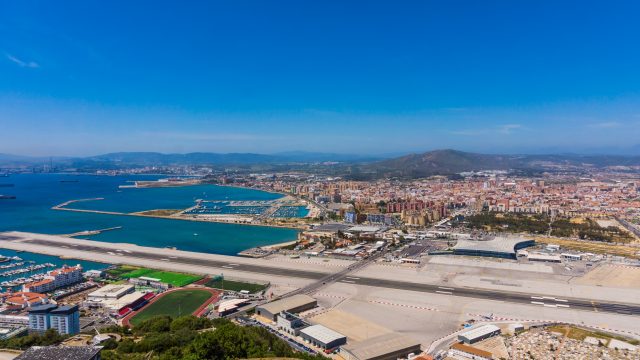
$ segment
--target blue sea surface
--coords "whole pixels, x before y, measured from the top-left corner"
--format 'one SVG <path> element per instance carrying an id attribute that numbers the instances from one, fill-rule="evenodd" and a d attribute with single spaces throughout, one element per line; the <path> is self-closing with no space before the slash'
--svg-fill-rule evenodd
<path id="1" fill-rule="evenodd" d="M 119 227 L 123 228 L 83 238 L 109 242 L 121 242 L 157 247 L 174 246 L 181 250 L 195 251 L 229 255 L 234 255 L 247 248 L 295 240 L 297 236 L 297 230 L 291 229 L 164 219 L 51 210 L 53 206 L 71 200 L 103 197 L 103 200 L 74 203 L 69 207 L 120 212 L 130 212 L 154 209 L 182 209 L 193 205 L 196 199 L 223 200 L 273 200 L 281 195 L 256 190 L 212 185 L 203 185 L 182 187 L 135 189 L 120 189 L 119 185 L 127 185 L 136 180 L 155 180 L 163 176 L 111 176 L 48 174 L 13 174 L 8 177 L 0 178 L 0 183 L 12 183 L 14 187 L 0 188 L 1 194 L 17 196 L 12 200 L 0 200 L 0 231 L 20 231 L 53 234 L 69 234 L 83 231 Z"/>

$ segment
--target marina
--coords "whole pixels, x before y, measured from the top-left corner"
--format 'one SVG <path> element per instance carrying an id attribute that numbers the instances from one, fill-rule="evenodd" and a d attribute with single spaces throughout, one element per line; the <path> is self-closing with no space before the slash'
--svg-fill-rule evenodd
<path id="1" fill-rule="evenodd" d="M 182 214 L 189 215 L 245 215 L 261 217 L 282 218 L 301 218 L 307 216 L 309 212 L 306 206 L 294 205 L 287 205 L 291 202 L 286 202 L 277 200 L 267 201 L 215 201 L 198 199 L 195 206 L 182 212 Z"/>
<path id="2" fill-rule="evenodd" d="M 26 267 L 3 272 L 0 272 L 0 277 L 14 276 L 15 275 L 27 273 L 32 272 L 50 267 L 55 267 L 55 265 L 51 263 L 46 263 L 42 264 L 30 265 Z"/>
<path id="3" fill-rule="evenodd" d="M 18 251 L 4 249 L 1 256 L 10 260 L 3 265 L 0 265 L 0 286 L 3 291 L 12 291 L 16 290 L 21 286 L 30 282 L 42 280 L 50 270 L 66 265 L 74 265 L 78 264 L 82 265 L 85 270 L 102 269 L 107 268 L 108 264 L 72 259 L 63 259 L 59 257 L 20 251 L 20 256 L 17 256 Z"/>
<path id="4" fill-rule="evenodd" d="M 17 262 L 12 264 L 4 265 L 0 266 L 0 270 L 1 268 L 3 270 L 12 268 L 17 267 L 23 266 L 26 263 L 24 262 Z"/>
<path id="5" fill-rule="evenodd" d="M 304 206 L 280 206 L 270 217 L 277 218 L 292 218 L 305 217 L 310 211 Z"/>

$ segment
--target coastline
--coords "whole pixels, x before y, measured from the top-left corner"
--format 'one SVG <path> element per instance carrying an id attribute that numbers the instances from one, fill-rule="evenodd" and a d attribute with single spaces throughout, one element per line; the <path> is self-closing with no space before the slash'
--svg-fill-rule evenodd
<path id="1" fill-rule="evenodd" d="M 271 228 L 281 228 L 301 231 L 307 228 L 306 224 L 294 225 L 296 224 L 286 225 L 260 223 L 256 223 L 240 221 L 226 221 L 224 217 L 196 218 L 189 218 L 180 213 L 186 210 L 174 209 L 152 209 L 129 213 L 121 212 L 97 210 L 71 208 L 67 206 L 77 202 L 92 201 L 105 199 L 100 197 L 100 198 L 75 199 L 69 200 L 51 207 L 52 210 L 58 210 L 75 212 L 105 214 L 110 215 L 133 216 L 174 220 L 178 220 L 236 225 L 243 225 L 264 227 Z M 170 186 L 157 186 L 147 187 L 149 186 L 140 187 L 134 186 L 134 188 L 157 188 L 180 187 L 187 187 L 197 185 L 208 185 L 258 191 L 274 194 L 282 196 L 278 200 L 283 198 L 290 197 L 304 203 L 309 211 L 307 215 L 300 219 L 310 218 L 309 215 L 313 213 L 313 209 L 308 208 L 313 205 L 306 201 L 302 201 L 294 196 L 286 193 L 258 188 L 235 185 L 205 183 L 201 181 L 198 183 L 193 183 Z M 167 215 L 151 214 L 147 212 L 159 211 L 164 210 L 176 210 L 176 214 Z"/>
<path id="2" fill-rule="evenodd" d="M 171 201 L 145 201 L 150 197 L 144 194 L 128 196 L 127 193 L 112 196 L 106 196 L 126 180 L 152 179 L 148 176 L 140 175 L 121 177 L 104 174 L 94 174 L 56 173 L 55 176 L 26 174 L 20 181 L 30 185 L 52 184 L 64 190 L 52 198 L 53 203 L 43 204 L 38 200 L 52 191 L 52 186 L 45 186 L 44 190 L 32 193 L 32 201 L 40 206 L 40 211 L 49 219 L 68 218 L 65 214 L 46 214 L 49 210 L 68 211 L 67 214 L 78 213 L 77 219 L 83 219 L 92 214 L 112 215 L 112 217 L 95 215 L 79 225 L 55 226 L 52 219 L 52 226 L 41 226 L 31 229 L 44 233 L 49 233 L 70 238 L 92 239 L 94 235 L 121 227 L 125 229 L 102 236 L 94 236 L 99 241 L 116 242 L 154 244 L 153 238 L 156 226 L 168 230 L 158 235 L 161 239 L 162 245 L 168 244 L 181 248 L 181 244 L 172 239 L 173 229 L 189 235 L 200 236 L 200 240 L 193 238 L 199 249 L 214 254 L 227 254 L 236 256 L 241 251 L 260 246 L 275 248 L 297 242 L 299 233 L 309 227 L 310 221 L 305 215 L 308 211 L 310 204 L 290 194 L 235 184 L 224 185 L 205 182 L 200 182 L 212 189 L 188 190 L 194 183 L 183 183 L 178 187 L 186 190 L 162 190 L 154 196 L 169 191 Z M 196 198 L 199 193 L 205 191 L 214 199 L 231 198 L 270 199 L 274 208 L 282 206 L 305 206 L 307 210 L 300 208 L 297 212 L 293 209 L 277 213 L 293 218 L 278 218 L 251 216 L 209 217 L 198 214 L 175 214 L 181 211 L 185 199 Z M 143 219 L 135 220 L 134 216 L 157 219 L 190 221 L 193 223 L 147 222 Z M 80 183 L 72 186 L 58 185 L 60 178 L 78 178 Z M 203 234 L 220 241 L 220 245 L 207 245 L 208 239 Z M 143 232 L 138 224 L 145 224 L 150 227 L 149 231 Z M 7 221 L 7 232 L 13 228 L 10 215 Z M 215 224 L 238 225 L 218 228 Z M 84 188 L 101 190 L 99 192 L 83 190 Z M 127 205 L 129 201 L 135 201 L 136 206 Z M 147 206 L 151 209 L 136 213 Z M 154 211 L 153 206 L 157 212 L 149 214 L 144 212 Z M 239 240 L 235 241 L 224 240 L 228 238 Z M 120 218 L 116 216 L 129 216 L 129 218 Z M 191 244 L 185 247 L 193 248 Z M 250 228 L 242 225 L 254 226 Z M 94 178 L 106 178 L 102 180 Z"/>
<path id="3" fill-rule="evenodd" d="M 153 215 L 137 213 L 129 213 L 82 209 L 78 209 L 55 206 L 50 209 L 60 211 L 67 211 L 85 213 L 92 213 L 109 215 L 120 216 L 131 216 L 153 218 L 158 218 L 172 220 L 177 220 L 208 223 L 216 223 L 234 225 L 243 225 L 270 228 L 282 228 L 296 230 L 303 230 L 305 227 L 299 227 L 279 225 L 259 224 L 239 222 L 233 222 L 217 220 L 207 220 L 173 216 Z M 144 210 L 147 211 L 154 211 L 152 210 Z"/>
<path id="4" fill-rule="evenodd" d="M 298 239 L 294 241 L 284 242 L 280 243 L 261 247 L 262 249 L 277 250 L 281 248 L 285 247 L 298 243 Z"/>

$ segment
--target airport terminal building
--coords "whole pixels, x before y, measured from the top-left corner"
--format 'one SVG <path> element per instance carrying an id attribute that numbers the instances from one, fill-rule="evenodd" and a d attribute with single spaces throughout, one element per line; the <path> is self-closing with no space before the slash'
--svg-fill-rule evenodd
<path id="1" fill-rule="evenodd" d="M 454 255 L 480 256 L 501 258 L 516 259 L 516 252 L 521 249 L 535 245 L 535 240 L 521 237 L 495 237 L 487 240 L 480 240 L 460 239 L 454 247 Z"/>

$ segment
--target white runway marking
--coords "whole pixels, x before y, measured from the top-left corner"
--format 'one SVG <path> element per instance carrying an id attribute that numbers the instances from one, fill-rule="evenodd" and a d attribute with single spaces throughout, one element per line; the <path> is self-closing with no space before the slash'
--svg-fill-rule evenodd
<path id="1" fill-rule="evenodd" d="M 452 292 L 442 291 L 434 291 L 437 293 L 441 294 L 452 295 Z"/>

